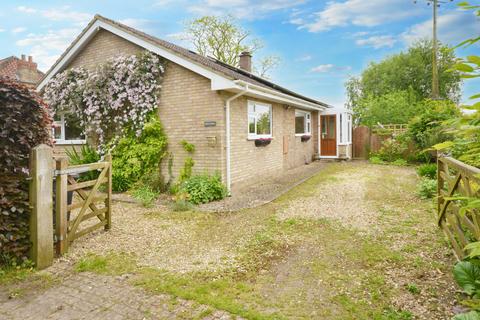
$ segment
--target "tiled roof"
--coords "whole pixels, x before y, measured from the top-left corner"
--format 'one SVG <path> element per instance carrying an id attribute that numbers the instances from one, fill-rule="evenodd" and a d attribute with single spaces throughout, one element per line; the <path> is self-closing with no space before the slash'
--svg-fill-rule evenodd
<path id="1" fill-rule="evenodd" d="M 14 56 L 11 56 L 0 60 L 0 76 L 18 81 L 26 84 L 33 85 L 37 84 L 38 82 L 44 75 L 42 72 L 37 69 L 36 63 L 20 59 Z"/>
<path id="2" fill-rule="evenodd" d="M 213 58 L 203 56 L 192 51 L 167 41 L 158 38 L 118 22 L 96 14 L 95 17 L 51 68 L 47 74 L 59 63 L 65 55 L 75 44 L 96 20 L 115 26 L 130 34 L 140 38 L 143 40 L 166 49 L 191 61 L 201 65 L 234 80 L 240 80 L 269 89 L 271 89 L 303 100 L 323 106 L 327 106 L 327 104 L 311 98 L 301 95 L 251 73 L 246 71 L 221 62 Z"/>

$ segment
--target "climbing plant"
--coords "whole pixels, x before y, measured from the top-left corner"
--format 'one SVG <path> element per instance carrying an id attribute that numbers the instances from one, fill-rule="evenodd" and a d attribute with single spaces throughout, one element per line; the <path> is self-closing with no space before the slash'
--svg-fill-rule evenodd
<path id="1" fill-rule="evenodd" d="M 152 53 L 145 51 L 138 55 L 120 56 L 109 60 L 105 63 L 100 65 L 92 72 L 82 68 L 70 69 L 56 75 L 46 86 L 44 92 L 44 97 L 55 113 L 71 112 L 80 120 L 80 124 L 89 138 L 94 139 L 99 148 L 103 152 L 108 143 L 109 148 L 114 147 L 119 139 L 130 132 L 139 137 L 149 115 L 158 105 L 158 96 L 161 85 L 161 78 L 164 72 L 164 67 L 160 57 Z"/>

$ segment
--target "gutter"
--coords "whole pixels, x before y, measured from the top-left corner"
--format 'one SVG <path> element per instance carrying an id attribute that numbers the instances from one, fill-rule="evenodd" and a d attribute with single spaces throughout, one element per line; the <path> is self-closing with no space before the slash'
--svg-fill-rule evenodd
<path id="1" fill-rule="evenodd" d="M 225 103 L 226 117 L 226 184 L 229 195 L 231 194 L 231 138 L 230 103 L 236 99 L 243 95 L 249 91 L 249 86 L 247 83 L 242 91 L 227 99 Z"/>

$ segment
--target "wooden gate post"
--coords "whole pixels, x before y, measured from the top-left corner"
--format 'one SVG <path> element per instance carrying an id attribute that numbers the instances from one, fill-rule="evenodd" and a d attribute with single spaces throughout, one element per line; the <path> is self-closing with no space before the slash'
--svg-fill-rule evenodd
<path id="1" fill-rule="evenodd" d="M 53 156 L 52 148 L 43 144 L 33 148 L 30 157 L 30 169 L 31 179 L 29 193 L 29 197 L 30 205 L 32 209 L 30 219 L 30 239 L 32 244 L 30 257 L 38 269 L 43 269 L 53 264 L 53 196 L 52 192 L 53 170 L 53 164 L 52 160 Z"/>
<path id="2" fill-rule="evenodd" d="M 67 206 L 68 202 L 67 197 L 67 180 L 68 176 L 65 172 L 57 175 L 56 180 L 56 208 L 55 213 L 56 217 L 55 221 L 56 221 L 57 249 L 57 253 L 61 255 L 68 251 L 67 228 Z M 62 157 L 56 160 L 56 169 L 61 172 L 68 168 L 68 160 Z"/>
<path id="3" fill-rule="evenodd" d="M 111 200 L 112 196 L 112 158 L 111 154 L 107 154 L 105 157 L 105 161 L 110 163 L 109 164 L 107 176 L 108 181 L 107 184 L 107 197 L 105 201 L 105 206 L 107 209 L 105 213 L 105 218 L 107 222 L 106 223 L 104 229 L 107 230 L 111 229 L 111 224 L 112 202 Z"/>

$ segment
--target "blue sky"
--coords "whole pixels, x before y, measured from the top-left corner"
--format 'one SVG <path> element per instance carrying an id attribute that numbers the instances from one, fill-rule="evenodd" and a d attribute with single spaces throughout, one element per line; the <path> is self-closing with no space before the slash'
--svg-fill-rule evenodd
<path id="1" fill-rule="evenodd" d="M 412 0 L 335 0 L 331 1 L 297 0 L 200 0 L 196 1 L 178 0 L 157 0 L 115 1 L 111 0 L 63 1 L 46 0 L 38 1 L 12 1 L 0 0 L 0 57 L 24 54 L 33 55 L 41 70 L 46 71 L 55 60 L 96 13 L 119 21 L 164 39 L 187 46 L 188 44 L 179 40 L 185 20 L 208 14 L 232 14 L 244 28 L 251 31 L 253 36 L 263 40 L 265 46 L 254 58 L 274 54 L 282 59 L 281 65 L 270 74 L 274 81 L 291 89 L 334 105 L 341 105 L 345 102 L 344 83 L 349 75 L 357 75 L 371 62 L 400 51 L 417 39 L 431 36 L 431 6 L 427 6 L 426 0 L 418 0 L 416 5 Z M 459 1 L 445 3 L 439 10 L 439 39 L 454 46 L 463 40 L 480 34 L 480 21 L 470 12 L 459 10 L 456 5 Z M 480 81 L 467 81 L 464 86 L 464 100 L 478 91 Z M 457 55 L 479 54 L 478 46 L 457 50 Z"/>

